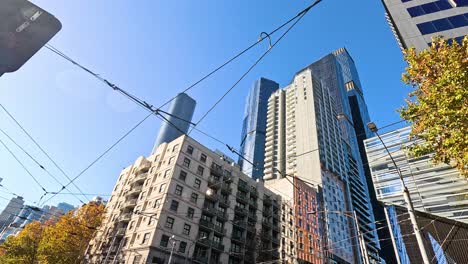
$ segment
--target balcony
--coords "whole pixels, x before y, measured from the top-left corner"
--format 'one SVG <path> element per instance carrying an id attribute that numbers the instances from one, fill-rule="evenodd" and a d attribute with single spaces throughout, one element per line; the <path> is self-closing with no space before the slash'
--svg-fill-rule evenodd
<path id="1" fill-rule="evenodd" d="M 192 259 L 193 262 L 205 264 L 206 263 L 208 263 L 208 258 L 204 256 L 194 256 Z"/>
<path id="2" fill-rule="evenodd" d="M 230 188 L 229 184 L 223 183 L 221 186 L 221 192 L 225 193 L 226 194 L 230 194 L 232 193 L 232 189 Z"/>
<path id="3" fill-rule="evenodd" d="M 214 189 L 219 189 L 220 187 L 221 181 L 221 177 L 217 177 L 211 176 L 208 178 L 208 187 Z"/>
<path id="4" fill-rule="evenodd" d="M 210 169 L 211 175 L 222 177 L 223 175 L 223 171 L 224 173 L 222 166 L 218 165 L 214 163 L 213 162 Z"/>
<path id="5" fill-rule="evenodd" d="M 126 214 L 122 214 L 119 218 L 119 221 L 122 222 L 129 222 L 131 219 L 132 214 L 130 213 L 124 213 Z"/>
<path id="6" fill-rule="evenodd" d="M 233 221 L 233 225 L 234 225 L 238 227 L 242 227 L 240 228 L 246 229 L 247 223 L 242 221 Z"/>
<path id="7" fill-rule="evenodd" d="M 229 200 L 219 199 L 219 206 L 226 208 L 229 208 L 230 206 L 230 202 Z"/>
<path id="8" fill-rule="evenodd" d="M 248 184 L 242 181 L 239 181 L 238 185 L 238 189 L 242 190 L 246 192 L 249 192 L 249 188 Z"/>
<path id="9" fill-rule="evenodd" d="M 258 197 L 258 192 L 257 188 L 253 187 L 251 187 L 250 192 L 251 196 L 253 196 Z"/>
<path id="10" fill-rule="evenodd" d="M 248 213 L 247 209 L 243 208 L 239 206 L 235 206 L 235 212 L 242 215 L 246 216 Z"/>
<path id="11" fill-rule="evenodd" d="M 132 187 L 127 193 L 127 196 L 135 196 L 139 195 L 142 189 L 142 186 L 136 186 Z"/>
<path id="12" fill-rule="evenodd" d="M 200 219 L 200 223 L 199 221 L 200 226 L 210 229 L 213 229 L 213 225 L 214 227 L 213 223 L 212 223 L 209 221 L 204 219 Z"/>
<path id="13" fill-rule="evenodd" d="M 279 251 L 275 250 L 273 250 L 272 252 L 271 250 L 271 255 L 273 259 L 278 259 L 280 258 L 280 254 Z"/>
<path id="14" fill-rule="evenodd" d="M 226 229 L 225 229 L 222 227 L 214 225 L 214 226 L 213 230 L 217 233 L 223 235 L 227 234 L 226 233 Z"/>
<path id="15" fill-rule="evenodd" d="M 219 199 L 219 195 L 217 194 L 212 194 L 210 195 L 205 195 L 205 198 L 208 200 L 213 201 L 217 201 Z"/>
<path id="16" fill-rule="evenodd" d="M 247 226 L 247 230 L 248 232 L 256 234 L 257 232 L 256 227 L 257 226 L 253 225 L 248 224 Z"/>
<path id="17" fill-rule="evenodd" d="M 201 239 L 197 240 L 197 243 L 204 246 L 209 247 L 211 246 L 211 241 L 207 238 L 203 239 Z"/>
<path id="18" fill-rule="evenodd" d="M 218 218 L 218 220 L 227 220 L 226 213 L 220 210 L 216 210 L 216 215 Z"/>
<path id="19" fill-rule="evenodd" d="M 216 215 L 217 213 L 217 209 L 213 207 L 207 206 L 206 205 L 203 207 L 203 211 L 209 213 L 211 215 Z"/>
<path id="20" fill-rule="evenodd" d="M 242 235 L 238 235 L 234 234 L 231 236 L 231 239 L 236 241 L 240 243 L 245 243 L 245 239 Z"/>
<path id="21" fill-rule="evenodd" d="M 256 223 L 257 219 L 257 215 L 255 214 L 249 213 L 248 216 L 248 218 L 254 220 Z"/>
<path id="22" fill-rule="evenodd" d="M 276 237 L 272 237 L 271 239 L 272 243 L 279 245 L 280 243 L 280 242 L 279 238 Z"/>
<path id="23" fill-rule="evenodd" d="M 123 204 L 123 208 L 131 208 L 135 207 L 137 203 L 137 199 L 132 199 L 127 201 Z"/>
<path id="24" fill-rule="evenodd" d="M 151 166 L 151 163 L 150 162 L 146 162 L 142 164 L 137 168 L 136 173 L 138 175 L 142 173 L 147 173 Z"/>
<path id="25" fill-rule="evenodd" d="M 270 228 L 272 228 L 272 224 L 267 220 L 265 218 L 262 222 L 263 226 Z"/>
<path id="26" fill-rule="evenodd" d="M 223 244 L 220 242 L 211 241 L 211 247 L 216 250 L 220 251 L 224 251 L 224 247 L 225 248 Z"/>
<path id="27" fill-rule="evenodd" d="M 249 200 L 249 206 L 253 208 L 258 208 L 257 203 L 257 201 L 253 200 Z"/>
<path id="28" fill-rule="evenodd" d="M 247 196 L 239 192 L 237 192 L 236 197 L 239 200 L 245 203 L 248 203 L 249 200 Z"/>
<path id="29" fill-rule="evenodd" d="M 270 197 L 266 196 L 265 196 L 263 200 L 263 203 L 266 205 L 272 205 L 272 201 Z"/>
<path id="30" fill-rule="evenodd" d="M 141 173 L 143 174 L 139 174 L 136 176 L 135 177 L 133 181 L 134 184 L 142 184 L 146 179 L 148 175 L 148 173 Z"/>
<path id="31" fill-rule="evenodd" d="M 118 237 L 123 237 L 125 235 L 126 229 L 127 228 L 120 228 L 118 229 L 117 230 L 117 231 L 115 235 Z"/>

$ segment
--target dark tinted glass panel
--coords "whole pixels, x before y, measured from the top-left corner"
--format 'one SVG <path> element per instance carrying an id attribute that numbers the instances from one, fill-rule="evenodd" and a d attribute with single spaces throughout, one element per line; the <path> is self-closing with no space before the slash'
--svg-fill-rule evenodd
<path id="1" fill-rule="evenodd" d="M 425 14 L 424 10 L 419 6 L 417 6 L 415 7 L 409 8 L 407 9 L 409 14 L 410 14 L 411 17 L 415 17 L 420 16 Z"/>
<path id="2" fill-rule="evenodd" d="M 433 13 L 439 11 L 440 11 L 437 5 L 433 2 L 432 3 L 428 3 L 428 4 L 421 5 L 422 9 L 426 12 L 424 13 Z"/>
<path id="3" fill-rule="evenodd" d="M 468 24 L 468 20 L 462 15 L 457 16 L 449 17 L 448 19 L 452 25 L 456 28 L 458 27 L 462 27 Z"/>
<path id="4" fill-rule="evenodd" d="M 437 31 L 441 31 L 448 30 L 452 28 L 454 28 L 453 27 L 449 21 L 448 19 L 440 19 L 433 21 L 433 25 L 434 25 Z"/>
<path id="5" fill-rule="evenodd" d="M 403 3 L 408 2 L 413 0 L 402 0 Z"/>
<path id="6" fill-rule="evenodd" d="M 436 32 L 436 30 L 434 26 L 433 26 L 431 22 L 425 22 L 427 23 L 422 23 L 417 25 L 418 29 L 420 30 L 421 34 L 425 35 L 426 34 L 430 34 Z"/>
<path id="7" fill-rule="evenodd" d="M 444 10 L 452 8 L 452 5 L 446 0 L 441 0 L 443 1 L 438 1 L 437 4 L 440 10 Z"/>
<path id="8" fill-rule="evenodd" d="M 459 6 L 468 6 L 468 0 L 453 0 L 459 8 Z"/>

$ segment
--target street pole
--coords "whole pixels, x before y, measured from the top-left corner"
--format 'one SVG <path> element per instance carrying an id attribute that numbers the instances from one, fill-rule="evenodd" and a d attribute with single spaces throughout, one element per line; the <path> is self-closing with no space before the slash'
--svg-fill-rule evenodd
<path id="1" fill-rule="evenodd" d="M 177 241 L 173 240 L 169 259 L 168 262 L 168 264 L 171 264 L 172 260 L 173 253 L 175 246 L 176 242 Z"/>
<path id="2" fill-rule="evenodd" d="M 387 147 L 377 131 L 379 131 L 374 123 L 370 122 L 367 125 L 370 130 L 375 133 L 384 147 L 392 162 L 398 174 L 402 188 L 402 190 L 407 209 L 409 215 L 420 252 L 424 264 L 430 264 L 429 258 L 426 249 L 424 245 L 424 241 L 419 227 L 416 218 L 414 211 L 414 207 L 410 196 L 409 191 L 405 183 L 402 175 L 400 170 Z"/>
<path id="3" fill-rule="evenodd" d="M 363 236 L 360 230 L 357 216 L 355 211 L 353 211 L 353 217 L 355 224 L 357 232 L 358 239 L 361 253 L 363 261 L 364 264 L 370 264 L 368 258 L 367 251 L 364 241 Z"/>

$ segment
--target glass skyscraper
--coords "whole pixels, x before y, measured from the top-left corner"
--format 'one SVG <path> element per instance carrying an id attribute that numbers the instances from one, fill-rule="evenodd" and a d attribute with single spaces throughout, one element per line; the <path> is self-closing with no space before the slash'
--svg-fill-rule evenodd
<path id="1" fill-rule="evenodd" d="M 180 93 L 172 102 L 169 108 L 168 113 L 171 115 L 164 115 L 168 121 L 162 121 L 158 136 L 154 145 L 152 153 L 155 151 L 160 144 L 170 142 L 179 137 L 185 133 L 187 133 L 190 126 L 189 122 L 191 122 L 196 105 L 196 101 L 185 93 Z"/>
<path id="2" fill-rule="evenodd" d="M 239 163 L 243 172 L 254 179 L 262 178 L 263 172 L 265 152 L 265 138 L 267 119 L 268 99 L 272 93 L 279 89 L 279 84 L 271 80 L 262 77 L 254 82 L 246 101 L 241 138 L 241 144 L 240 144 L 242 156 L 254 164 L 255 166 L 239 158 Z"/>
<path id="3" fill-rule="evenodd" d="M 431 42 L 431 37 L 437 35 L 441 35 L 446 38 L 460 41 L 464 36 L 468 34 L 468 0 L 435 0 L 431 1 L 425 0 L 382 0 L 385 8 L 387 20 L 394 34 L 401 49 L 413 47 L 420 51 L 428 47 Z"/>

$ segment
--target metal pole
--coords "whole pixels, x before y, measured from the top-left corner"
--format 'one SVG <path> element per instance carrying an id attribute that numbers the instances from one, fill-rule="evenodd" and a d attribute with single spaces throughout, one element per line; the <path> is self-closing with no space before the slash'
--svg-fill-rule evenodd
<path id="1" fill-rule="evenodd" d="M 417 242 L 424 264 L 430 264 L 429 258 L 426 250 L 424 245 L 424 241 L 417 223 L 416 217 L 414 213 L 414 209 L 413 205 L 408 189 L 405 184 L 403 177 L 396 163 L 386 145 L 378 133 L 375 127 L 375 133 L 384 147 L 397 171 L 403 191 L 403 195 L 406 203 L 407 208 L 416 238 Z"/>
<path id="2" fill-rule="evenodd" d="M 357 232 L 357 235 L 359 243 L 361 253 L 363 261 L 363 263 L 368 264 L 370 264 L 368 260 L 368 257 L 366 252 L 365 245 L 363 239 L 363 237 L 360 230 L 358 222 L 358 219 L 355 211 L 353 211 L 353 217 L 355 224 Z"/>
<path id="3" fill-rule="evenodd" d="M 172 260 L 172 257 L 176 242 L 174 239 L 172 245 L 170 255 L 168 262 L 168 264 L 171 264 Z"/>
<path id="4" fill-rule="evenodd" d="M 398 249 L 394 235 L 392 227 L 388 213 L 388 210 L 386 206 L 384 206 L 384 211 L 386 219 L 390 233 L 390 235 L 392 242 L 395 253 L 396 258 L 397 260 L 397 264 L 401 264 L 401 261 L 399 255 Z"/>

